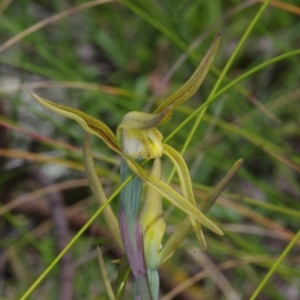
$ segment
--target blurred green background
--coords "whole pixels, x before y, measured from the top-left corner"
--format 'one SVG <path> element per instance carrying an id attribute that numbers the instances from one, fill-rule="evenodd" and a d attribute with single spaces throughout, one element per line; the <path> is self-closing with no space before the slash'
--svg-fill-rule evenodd
<path id="1" fill-rule="evenodd" d="M 187 102 L 175 111 L 171 120 L 159 129 L 166 137 L 206 100 L 221 71 L 261 5 L 261 1 L 157 0 L 111 1 L 103 4 L 99 1 L 19 1 L 0 0 L 0 163 L 1 213 L 0 299 L 19 299 L 35 279 L 45 269 L 58 253 L 57 249 L 81 228 L 98 206 L 92 197 L 86 182 L 82 162 L 81 148 L 84 132 L 74 121 L 55 115 L 37 104 L 28 94 L 28 90 L 53 101 L 77 108 L 105 122 L 114 132 L 126 113 L 133 110 L 152 112 L 161 101 L 184 84 L 199 63 L 217 32 L 222 31 L 222 41 L 216 60 L 200 90 Z M 191 173 L 197 199 L 201 199 L 226 173 L 237 159 L 244 158 L 244 165 L 208 215 L 226 232 L 222 238 L 205 230 L 209 249 L 203 253 L 194 234 L 190 234 L 171 258 L 161 268 L 161 299 L 248 299 L 299 228 L 300 212 L 300 129 L 300 62 L 298 54 L 268 66 L 226 91 L 211 104 L 184 154 Z M 91 229 L 77 242 L 63 263 L 48 275 L 29 299 L 106 299 L 97 264 L 96 245 L 101 246 L 112 281 L 116 279 L 116 265 L 109 261 L 119 258 L 120 254 L 100 217 Z M 263 14 L 238 55 L 223 82 L 223 87 L 256 66 L 277 56 L 300 48 L 300 6 L 298 0 L 290 1 L 273 1 Z M 257 299 L 296 300 L 300 298 L 299 241 L 278 268 Z M 92 143 L 98 172 L 108 196 L 118 187 L 119 158 L 102 142 L 95 138 Z M 185 215 L 164 201 L 168 237 Z M 192 120 L 178 132 L 168 143 L 180 151 L 193 125 Z M 164 179 L 168 179 L 172 166 L 168 160 L 164 159 Z M 72 291 L 62 290 L 67 280 Z M 187 284 L 177 293 L 173 289 L 183 284 Z M 178 181 L 175 175 L 172 184 L 177 187 Z M 117 213 L 117 199 L 112 206 Z"/>

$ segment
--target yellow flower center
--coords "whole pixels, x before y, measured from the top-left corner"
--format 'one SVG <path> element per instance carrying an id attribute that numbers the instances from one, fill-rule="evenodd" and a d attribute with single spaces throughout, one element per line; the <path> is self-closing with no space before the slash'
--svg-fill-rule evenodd
<path id="1" fill-rule="evenodd" d="M 147 130 L 131 129 L 122 129 L 122 141 L 123 151 L 128 155 L 135 159 L 137 158 L 146 159 L 152 159 L 157 158 L 162 156 L 163 152 L 163 147 L 162 142 L 163 136 L 156 128 L 152 128 Z"/>

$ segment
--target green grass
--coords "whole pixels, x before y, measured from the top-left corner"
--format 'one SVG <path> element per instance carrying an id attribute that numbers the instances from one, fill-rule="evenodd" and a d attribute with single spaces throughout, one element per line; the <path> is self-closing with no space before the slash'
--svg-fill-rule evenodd
<path id="1" fill-rule="evenodd" d="M 202 278 L 177 299 L 227 299 L 229 291 L 235 291 L 241 299 L 249 299 L 271 269 L 277 267 L 256 299 L 296 299 L 300 298 L 299 279 L 299 239 L 287 254 L 283 252 L 299 230 L 300 192 L 299 120 L 300 110 L 299 99 L 300 55 L 299 42 L 299 7 L 290 11 L 270 5 L 254 24 L 255 17 L 263 4 L 249 2 L 249 6 L 242 6 L 243 1 L 120 1 L 85 8 L 52 22 L 11 44 L 6 42 L 40 21 L 87 2 L 83 1 L 11 1 L 2 12 L 0 20 L 0 86 L 2 113 L 0 133 L 11 124 L 18 126 L 7 130 L 8 138 L 1 141 L 1 166 L 0 180 L 2 205 L 20 196 L 41 188 L 29 174 L 31 169 L 40 169 L 56 184 L 86 177 L 74 164 L 83 162 L 79 153 L 64 144 L 80 148 L 85 134 L 75 122 L 60 117 L 39 107 L 27 94 L 28 89 L 51 100 L 77 108 L 103 121 L 114 131 L 128 111 L 154 111 L 160 101 L 178 89 L 188 79 L 206 51 L 215 34 L 222 30 L 221 46 L 213 66 L 204 83 L 195 96 L 177 109 L 170 121 L 160 128 L 169 144 L 179 151 L 186 145 L 184 156 L 190 169 L 197 199 L 203 197 L 225 174 L 238 158 L 245 159 L 242 168 L 209 214 L 226 233 L 222 238 L 205 230 L 209 249 L 206 256 L 217 267 Z M 57 252 L 53 226 L 41 217 L 38 204 L 47 202 L 44 196 L 27 208 L 36 207 L 36 212 L 30 214 L 22 209 L 5 213 L 1 219 L 1 247 L 6 259 L 1 276 L 1 299 L 20 299 L 39 275 L 48 268 Z M 80 265 L 75 262 L 96 251 L 96 245 L 102 246 L 108 251 L 104 254 L 112 280 L 116 280 L 115 269 L 109 261 L 116 258 L 112 241 L 105 237 L 83 236 L 70 249 L 75 268 L 74 279 L 74 299 L 106 299 L 95 256 Z M 175 255 L 162 267 L 162 300 L 174 288 L 207 268 L 195 235 L 191 233 L 182 244 Z M 108 196 L 118 189 L 118 167 L 114 162 L 119 159 L 98 139 L 93 139 L 93 152 L 101 156 L 95 161 Z M 61 269 L 58 264 L 40 283 L 28 299 L 57 299 L 60 285 L 58 278 Z M 88 187 L 79 187 L 75 190 L 70 188 L 62 192 L 68 210 L 84 201 L 90 194 Z M 168 236 L 185 215 L 165 202 L 164 205 Z M 159 96 L 154 98 L 160 88 L 159 84 L 184 52 L 188 56 L 179 64 Z M 38 163 L 39 155 L 50 155 L 68 160 L 69 167 L 59 166 L 60 162 Z M 95 205 L 80 207 L 87 220 L 95 213 Z M 173 166 L 164 158 L 164 177 L 167 181 Z M 196 48 L 189 50 L 193 42 L 203 35 L 203 39 Z M 100 216 L 96 221 L 97 227 L 106 228 Z M 118 211 L 117 196 L 112 203 L 113 210 Z M 31 161 L 25 161 L 30 152 L 36 154 Z M 226 281 L 213 280 L 222 273 Z M 21 158 L 22 167 L 16 167 L 17 158 Z M 20 133 L 17 128 L 28 130 L 29 134 Z M 241 46 L 236 56 L 234 51 L 240 42 Z M 175 175 L 171 184 L 179 184 Z M 203 116 L 196 125 L 200 111 Z M 287 255 L 276 265 L 283 253 Z M 19 156 L 11 150 L 20 150 Z M 297 5 L 296 0 L 289 4 Z M 254 26 L 250 32 L 251 21 Z"/>

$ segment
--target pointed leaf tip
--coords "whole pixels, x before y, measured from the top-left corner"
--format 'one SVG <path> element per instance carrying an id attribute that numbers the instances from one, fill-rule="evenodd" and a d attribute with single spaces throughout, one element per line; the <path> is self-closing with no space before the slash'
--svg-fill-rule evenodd
<path id="1" fill-rule="evenodd" d="M 158 113 L 162 111 L 171 104 L 175 108 L 186 101 L 193 96 L 198 89 L 201 85 L 207 74 L 213 62 L 218 50 L 220 42 L 220 33 L 216 35 L 211 45 L 204 57 L 195 71 L 187 82 L 176 92 L 169 97 L 156 109 L 155 113 Z"/>

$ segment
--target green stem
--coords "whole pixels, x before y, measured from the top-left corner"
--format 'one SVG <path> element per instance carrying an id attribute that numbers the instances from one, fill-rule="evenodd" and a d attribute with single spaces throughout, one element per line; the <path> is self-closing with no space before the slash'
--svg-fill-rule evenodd
<path id="1" fill-rule="evenodd" d="M 268 281 L 275 271 L 279 265 L 289 252 L 295 244 L 300 237 L 300 229 L 298 232 L 291 241 L 283 252 L 278 259 L 266 276 L 257 288 L 251 297 L 250 300 L 255 300 L 258 295 L 265 285 L 267 281 Z"/>
<path id="2" fill-rule="evenodd" d="M 135 176 L 133 178 L 120 193 L 121 197 L 121 205 L 123 206 L 127 222 L 127 224 L 130 235 L 131 240 L 135 242 L 135 230 L 138 218 L 138 213 L 143 181 L 139 177 Z M 120 169 L 120 183 L 122 184 L 128 177 L 133 175 L 131 171 L 126 164 L 122 158 Z"/>
<path id="3" fill-rule="evenodd" d="M 237 55 L 244 44 L 249 35 L 259 19 L 269 4 L 270 0 L 266 0 L 259 10 L 256 14 L 254 18 L 246 30 L 240 41 L 235 49 L 233 53 L 230 57 L 228 61 L 218 79 L 210 94 L 209 98 L 213 96 L 216 92 L 227 73 Z"/>
<path id="4" fill-rule="evenodd" d="M 135 289 L 134 294 L 135 299 L 146 300 L 152 300 L 151 293 L 147 276 L 146 265 L 145 261 L 142 234 L 138 220 L 138 215 L 143 181 L 137 176 L 135 176 L 121 192 L 120 214 L 119 221 L 120 229 L 126 254 L 135 279 Z M 120 170 L 120 175 L 121 185 L 130 176 L 133 174 L 122 158 Z"/>
<path id="5" fill-rule="evenodd" d="M 72 239 L 67 245 L 57 256 L 53 261 L 36 280 L 25 293 L 20 299 L 20 300 L 24 300 L 28 298 L 28 297 L 37 287 L 42 281 L 50 272 L 71 247 L 72 247 L 79 238 L 88 228 L 96 219 L 110 203 L 120 192 L 124 187 L 132 178 L 133 177 L 129 177 L 119 187 L 108 199 L 106 203 L 99 208 L 95 213 L 79 231 Z"/>
<path id="6" fill-rule="evenodd" d="M 149 269 L 147 269 L 147 271 L 149 282 L 151 292 L 153 300 L 158 300 L 159 298 L 159 288 L 160 282 L 159 275 L 157 270 Z"/>

